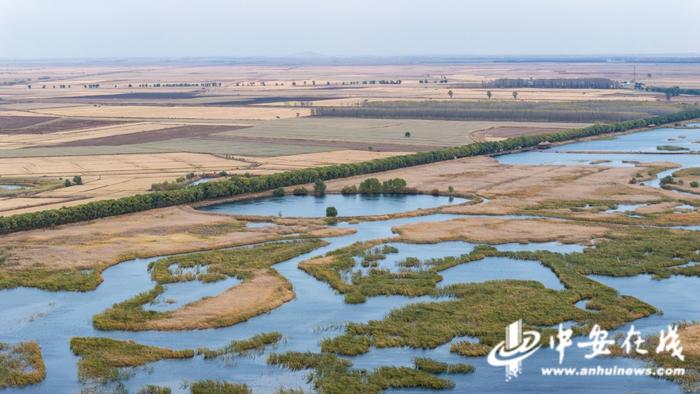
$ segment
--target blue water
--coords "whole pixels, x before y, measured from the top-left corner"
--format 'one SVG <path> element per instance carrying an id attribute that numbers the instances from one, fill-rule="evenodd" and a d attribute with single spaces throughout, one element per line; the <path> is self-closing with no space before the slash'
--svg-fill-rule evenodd
<path id="1" fill-rule="evenodd" d="M 274 223 L 266 222 L 247 222 L 246 225 L 247 228 L 257 228 L 274 227 L 275 225 Z"/>
<path id="2" fill-rule="evenodd" d="M 544 267 L 538 261 L 519 260 L 503 257 L 488 257 L 481 260 L 455 266 L 440 272 L 444 279 L 438 284 L 445 286 L 461 283 L 482 283 L 487 281 L 512 279 L 517 280 L 532 280 L 541 282 L 545 287 L 556 290 L 563 290 L 565 287 L 549 268 Z"/>
<path id="3" fill-rule="evenodd" d="M 165 285 L 165 291 L 156 298 L 152 303 L 144 305 L 144 309 L 162 312 L 175 310 L 185 305 L 207 297 L 215 296 L 231 288 L 240 283 L 240 280 L 235 278 L 229 278 L 215 282 L 204 283 L 197 281 L 183 282 L 173 283 Z"/>
<path id="4" fill-rule="evenodd" d="M 326 208 L 332 206 L 336 208 L 339 216 L 357 216 L 391 214 L 430 208 L 446 205 L 466 203 L 467 199 L 427 195 L 404 196 L 400 195 L 378 195 L 374 196 L 329 194 L 322 197 L 302 196 L 268 197 L 220 204 L 202 208 L 204 211 L 238 215 L 250 215 L 296 217 L 322 217 L 326 215 Z"/>
<path id="5" fill-rule="evenodd" d="M 7 191 L 18 190 L 27 188 L 25 186 L 9 184 L 0 184 L 0 191 L 4 190 Z"/>
<path id="6" fill-rule="evenodd" d="M 590 278 L 606 285 L 617 289 L 621 294 L 632 296 L 648 303 L 662 310 L 664 314 L 648 317 L 632 323 L 644 333 L 656 334 L 668 325 L 685 321 L 698 321 L 700 314 L 700 304 L 698 300 L 700 285 L 700 278 L 696 277 L 676 276 L 662 280 L 656 280 L 648 275 L 642 275 L 631 277 L 615 278 L 595 275 Z"/>
<path id="7" fill-rule="evenodd" d="M 691 150 L 696 150 L 700 149 L 700 144 L 696 142 L 700 136 L 700 130 L 686 129 L 662 128 L 652 130 L 627 134 L 617 137 L 575 143 L 559 146 L 551 149 L 558 151 L 612 151 L 635 152 L 650 152 L 655 153 L 659 152 L 657 146 L 669 145 L 687 148 Z"/>
<path id="8" fill-rule="evenodd" d="M 190 186 L 195 186 L 201 184 L 210 182 L 218 179 L 221 180 L 223 180 L 223 178 L 219 179 L 219 178 L 202 178 L 190 183 Z"/>
<path id="9" fill-rule="evenodd" d="M 497 250 L 506 252 L 521 251 L 535 251 L 548 250 L 566 254 L 568 253 L 581 252 L 584 250 L 584 246 L 577 244 L 564 244 L 560 242 L 543 242 L 541 243 L 528 243 L 524 244 L 518 243 L 510 243 L 494 245 Z"/>
<path id="10" fill-rule="evenodd" d="M 609 160 L 598 165 L 604 166 L 635 166 L 635 162 L 651 162 L 670 161 L 678 164 L 682 167 L 700 166 L 700 155 L 692 154 L 685 152 L 670 152 L 663 154 L 655 148 L 660 145 L 674 145 L 687 147 L 693 150 L 700 150 L 700 143 L 695 142 L 700 140 L 700 129 L 684 129 L 660 128 L 658 129 L 628 134 L 603 139 L 566 144 L 539 151 L 533 151 L 497 156 L 498 161 L 505 164 L 560 165 L 587 165 L 596 160 Z M 666 141 L 670 138 L 676 138 L 680 136 L 686 137 L 672 142 Z M 659 178 L 669 173 L 662 173 Z M 636 152 L 646 152 L 641 154 Z"/>
<path id="11" fill-rule="evenodd" d="M 646 204 L 618 204 L 617 208 L 612 208 L 605 211 L 605 213 L 627 213 L 634 212 L 636 209 L 648 205 Z"/>

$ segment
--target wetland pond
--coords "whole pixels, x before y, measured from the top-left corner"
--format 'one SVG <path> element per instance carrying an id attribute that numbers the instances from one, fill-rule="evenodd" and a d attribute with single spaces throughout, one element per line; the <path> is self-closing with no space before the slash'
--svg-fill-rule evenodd
<path id="1" fill-rule="evenodd" d="M 381 215 L 432 208 L 447 205 L 465 203 L 467 199 L 440 196 L 424 195 L 351 195 L 329 194 L 321 197 L 305 196 L 267 197 L 213 205 L 201 209 L 205 211 L 220 213 L 240 215 L 277 216 L 290 217 L 323 217 L 327 207 L 336 207 L 338 211 L 338 216 L 358 216 Z"/>
<path id="2" fill-rule="evenodd" d="M 683 168 L 700 166 L 700 154 L 694 152 L 700 151 L 700 129 L 691 128 L 685 129 L 668 128 L 664 127 L 651 130 L 625 134 L 618 136 L 561 145 L 542 150 L 503 155 L 497 157 L 498 161 L 505 164 L 560 165 L 635 166 L 635 162 L 661 162 L 665 161 L 677 163 Z M 644 183 L 654 187 L 659 187 L 659 179 L 679 169 L 676 168 L 659 173 L 656 180 Z M 661 151 L 656 148 L 665 145 L 671 145 L 689 149 L 686 151 L 670 152 Z"/>
<path id="3" fill-rule="evenodd" d="M 147 266 L 159 257 L 131 260 L 109 268 L 103 272 L 104 282 L 93 292 L 49 292 L 28 288 L 0 290 L 0 341 L 14 343 L 35 339 L 41 345 L 48 375 L 43 382 L 21 389 L 6 389 L 7 392 L 38 393 L 76 393 L 83 387 L 77 378 L 77 358 L 69 349 L 70 337 L 91 336 L 133 340 L 142 344 L 178 349 L 221 348 L 233 340 L 246 339 L 263 332 L 278 331 L 285 337 L 280 343 L 255 355 L 228 358 L 165 360 L 134 369 L 123 383 L 131 393 L 148 384 L 170 387 L 175 393 L 188 392 L 182 385 L 183 381 L 213 379 L 247 384 L 254 392 L 273 393 L 280 388 L 299 388 L 312 392 L 306 371 L 295 371 L 267 365 L 266 359 L 269 352 L 320 351 L 321 339 L 342 334 L 347 323 L 381 319 L 391 310 L 413 303 L 437 300 L 427 296 L 418 297 L 390 296 L 368 297 L 364 304 L 349 304 L 326 283 L 317 280 L 298 268 L 298 263 L 357 242 L 392 237 L 392 227 L 410 223 L 443 221 L 463 216 L 450 214 L 427 215 L 352 224 L 341 221 L 337 226 L 357 229 L 356 233 L 327 239 L 328 245 L 273 266 L 292 284 L 296 295 L 294 299 L 267 313 L 230 327 L 187 331 L 97 331 L 92 326 L 91 317 L 118 303 L 154 287 Z M 457 338 L 434 349 L 391 348 L 377 349 L 349 359 L 355 368 L 371 369 L 382 366 L 412 366 L 414 357 L 429 357 L 443 362 L 472 364 L 477 368 L 473 374 L 445 376 L 455 382 L 454 389 L 437 391 L 457 393 L 546 392 L 590 393 L 615 392 L 682 393 L 680 385 L 665 380 L 648 377 L 609 376 L 580 378 L 571 376 L 543 377 L 539 368 L 557 366 L 558 354 L 545 347 L 523 362 L 523 375 L 509 382 L 505 381 L 503 368 L 488 366 L 485 357 L 463 357 L 449 351 L 452 343 L 466 338 Z M 326 206 L 335 206 L 341 216 L 386 214 L 467 202 L 463 199 L 420 195 L 371 197 L 328 195 L 324 198 L 290 196 L 252 200 L 211 206 L 202 210 L 240 215 L 324 216 Z M 700 130 L 660 130 L 620 136 L 627 142 L 597 141 L 566 145 L 543 151 L 513 154 L 499 157 L 500 162 L 516 164 L 586 164 L 599 159 L 614 160 L 613 165 L 626 165 L 621 160 L 655 161 L 670 160 L 686 166 L 700 165 L 700 157 L 688 154 L 660 155 L 653 154 L 561 153 L 576 150 L 649 150 L 669 138 L 685 135 L 684 144 L 698 139 Z M 591 277 L 597 281 L 656 306 L 665 313 L 634 321 L 635 327 L 645 333 L 654 333 L 672 322 L 700 320 L 698 297 L 700 278 L 675 276 L 657 281 L 644 275 L 629 278 Z M 534 280 L 553 290 L 563 289 L 563 285 L 550 269 L 535 261 L 518 261 L 506 258 L 490 257 L 442 271 L 439 286 L 503 279 Z M 427 259 L 470 253 L 476 245 L 465 242 L 447 242 L 432 244 L 409 244 L 393 242 L 398 251 L 380 262 L 382 268 L 396 270 L 399 261 L 408 257 Z M 160 302 L 149 307 L 155 310 L 168 310 L 238 285 L 236 280 L 217 282 L 204 286 L 198 281 L 167 285 Z M 644 361 L 619 358 L 584 359 L 587 350 L 574 347 L 567 349 L 567 367 L 644 367 Z M 560 253 L 576 253 L 584 250 L 582 246 L 548 242 L 542 243 L 494 245 L 501 251 L 523 251 L 544 250 Z M 430 392 L 407 389 L 388 392 Z M 626 325 L 610 335 L 627 331 Z M 358 263 L 354 269 L 363 271 Z"/>

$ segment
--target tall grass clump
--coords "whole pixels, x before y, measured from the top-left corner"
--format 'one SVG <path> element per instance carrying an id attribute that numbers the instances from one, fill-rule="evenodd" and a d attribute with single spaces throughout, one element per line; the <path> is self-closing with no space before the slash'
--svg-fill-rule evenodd
<path id="1" fill-rule="evenodd" d="M 20 387 L 35 384 L 43 381 L 46 375 L 46 369 L 43 360 L 39 344 L 35 342 L 25 342 L 17 344 L 0 343 L 0 388 L 13 387 Z"/>
<path id="2" fill-rule="evenodd" d="M 318 392 L 323 393 L 360 393 L 364 394 L 379 393 L 390 388 L 407 388 L 448 389 L 454 387 L 454 383 L 450 381 L 421 370 L 403 367 L 380 367 L 371 372 L 359 369 L 353 369 L 351 362 L 331 354 L 324 353 L 298 352 L 289 352 L 282 354 L 271 354 L 268 358 L 268 364 L 281 366 L 294 370 L 312 369 L 309 378 Z"/>
<path id="3" fill-rule="evenodd" d="M 124 376 L 120 372 L 120 368 L 140 366 L 152 362 L 164 359 L 180 359 L 191 358 L 195 355 L 193 350 L 174 350 L 152 346 L 142 345 L 135 342 L 105 338 L 87 337 L 73 337 L 70 342 L 70 349 L 75 355 L 80 357 L 78 364 L 78 377 L 82 382 L 95 380 L 101 382 L 107 382 L 120 379 Z"/>
<path id="4" fill-rule="evenodd" d="M 256 335 L 246 340 L 238 340 L 230 342 L 227 346 L 217 350 L 203 349 L 198 349 L 198 354 L 202 354 L 205 359 L 213 358 L 225 355 L 243 355 L 251 352 L 262 351 L 267 346 L 273 345 L 279 342 L 282 338 L 282 334 L 278 332 L 270 332 Z"/>

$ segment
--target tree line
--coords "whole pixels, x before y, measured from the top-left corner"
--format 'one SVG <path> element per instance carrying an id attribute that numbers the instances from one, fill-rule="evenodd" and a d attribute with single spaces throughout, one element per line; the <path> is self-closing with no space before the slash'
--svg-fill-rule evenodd
<path id="1" fill-rule="evenodd" d="M 616 122 L 643 118 L 649 116 L 671 113 L 676 110 L 653 103 L 644 104 L 580 102 L 562 102 L 558 103 L 540 102 L 527 102 L 514 100 L 509 102 L 499 101 L 485 101 L 465 102 L 443 101 L 405 102 L 369 102 L 360 106 L 334 107 L 318 106 L 311 110 L 312 116 L 393 119 L 428 119 L 451 120 L 491 121 L 567 122 Z"/>
<path id="2" fill-rule="evenodd" d="M 609 124 L 600 124 L 578 129 L 571 129 L 547 134 L 516 137 L 501 141 L 482 142 L 424 152 L 378 159 L 357 163 L 332 165 L 315 168 L 302 169 L 267 175 L 255 176 L 237 175 L 223 181 L 215 181 L 181 189 L 140 194 L 116 199 L 97 201 L 70 207 L 0 217 L 0 234 L 54 226 L 165 207 L 234 196 L 243 194 L 273 190 L 277 188 L 312 183 L 320 181 L 378 172 L 460 158 L 488 154 L 496 154 L 535 146 L 545 141 L 557 142 L 609 133 L 614 133 L 642 127 L 682 121 L 700 117 L 700 108 L 681 112 Z"/>
<path id="3" fill-rule="evenodd" d="M 499 121 L 532 122 L 615 122 L 636 119 L 649 115 L 641 110 L 632 107 L 627 111 L 608 111 L 576 108 L 574 107 L 569 110 L 549 109 L 542 109 L 488 108 L 465 108 L 461 109 L 417 104 L 416 106 L 394 107 L 364 106 L 360 107 L 316 107 L 311 110 L 312 116 L 338 117 L 349 118 L 400 119 L 425 119 L 458 120 Z M 515 100 L 518 95 L 513 95 Z"/>
<path id="4" fill-rule="evenodd" d="M 700 95 L 700 89 L 693 89 L 681 88 L 677 86 L 671 87 L 657 87 L 651 86 L 644 88 L 648 91 L 663 93 L 665 94 L 667 99 L 669 99 L 672 97 L 680 96 L 681 94 L 686 95 Z"/>
<path id="5" fill-rule="evenodd" d="M 568 78 L 546 79 L 515 79 L 503 78 L 488 82 L 483 83 L 483 87 L 496 88 L 541 88 L 564 89 L 616 89 L 621 87 L 621 83 L 605 78 Z"/>

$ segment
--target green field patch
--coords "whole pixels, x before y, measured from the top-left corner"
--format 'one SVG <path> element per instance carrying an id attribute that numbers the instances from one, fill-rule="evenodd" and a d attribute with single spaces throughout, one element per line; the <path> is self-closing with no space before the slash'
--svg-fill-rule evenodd
<path id="1" fill-rule="evenodd" d="M 317 391 L 323 393 L 353 393 L 362 394 L 379 393 L 390 388 L 416 388 L 438 390 L 454 388 L 454 382 L 438 377 L 423 370 L 405 367 L 380 367 L 371 372 L 359 369 L 353 369 L 351 362 L 331 354 L 324 353 L 298 352 L 289 352 L 281 354 L 271 354 L 268 358 L 268 364 L 282 366 L 295 371 L 299 370 L 312 369 L 309 378 Z"/>
<path id="2" fill-rule="evenodd" d="M 125 375 L 121 368 L 136 367 L 149 363 L 165 359 L 181 359 L 192 358 L 195 354 L 193 350 L 174 350 L 151 346 L 142 345 L 132 341 L 117 340 L 106 338 L 84 337 L 73 337 L 70 342 L 71 351 L 81 358 L 78 362 L 78 377 L 82 382 L 93 381 L 106 382 L 123 379 Z"/>

